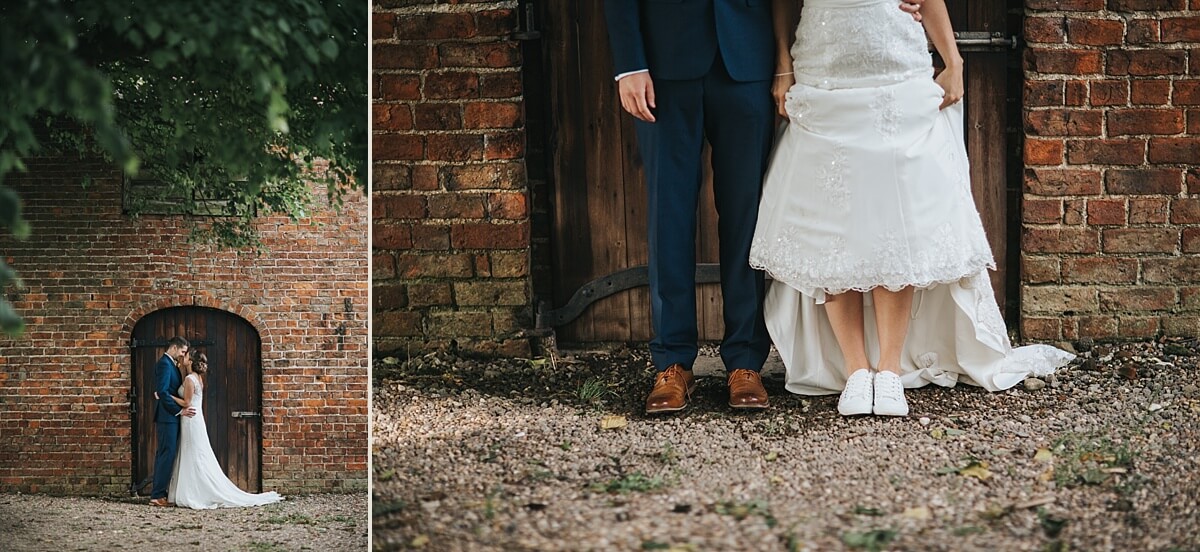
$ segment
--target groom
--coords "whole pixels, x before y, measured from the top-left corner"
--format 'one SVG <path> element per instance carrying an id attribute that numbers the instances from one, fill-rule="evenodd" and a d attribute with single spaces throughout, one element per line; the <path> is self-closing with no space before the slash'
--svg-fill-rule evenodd
<path id="1" fill-rule="evenodd" d="M 186 339 L 176 336 L 168 340 L 168 348 L 155 366 L 156 378 L 155 394 L 156 400 L 155 421 L 157 441 L 150 505 L 163 507 L 172 505 L 167 501 L 168 489 L 178 448 L 178 443 L 180 430 L 179 415 L 191 417 L 195 415 L 195 408 L 182 408 L 173 399 L 182 383 L 182 377 L 177 365 L 189 351 L 189 344 Z"/>
<path id="2" fill-rule="evenodd" d="M 725 332 L 719 351 L 728 374 L 729 404 L 734 409 L 764 409 L 769 402 L 759 374 L 771 347 L 763 318 L 764 281 L 762 273 L 748 266 L 749 251 L 756 224 L 762 184 L 776 124 L 772 80 L 791 76 L 789 45 L 776 42 L 773 24 L 793 26 L 795 0 L 604 0 L 604 7 L 622 107 L 633 117 L 648 190 L 649 279 L 654 337 L 649 346 L 658 374 L 645 406 L 648 414 L 675 412 L 685 408 L 695 384 L 691 369 L 698 352 L 695 287 L 697 209 L 702 179 L 701 155 L 703 140 L 710 142 L 714 197 L 718 213 L 719 258 Z M 902 9 L 914 14 L 921 0 L 899 1 Z"/>
<path id="3" fill-rule="evenodd" d="M 757 218 L 759 198 L 775 125 L 771 86 L 776 60 L 771 0 L 693 0 L 667 3 L 642 0 L 605 0 L 604 5 L 622 107 L 633 116 L 648 189 L 649 280 L 654 337 L 649 346 L 658 374 L 645 406 L 648 415 L 685 409 L 695 384 L 691 369 L 698 352 L 695 287 L 697 209 L 702 181 L 701 152 L 704 139 L 710 142 L 715 202 L 717 206 L 720 272 L 725 332 L 720 351 L 728 374 L 729 404 L 734 409 L 763 409 L 769 405 L 759 374 L 771 346 L 763 318 L 764 279 L 747 264 Z"/>

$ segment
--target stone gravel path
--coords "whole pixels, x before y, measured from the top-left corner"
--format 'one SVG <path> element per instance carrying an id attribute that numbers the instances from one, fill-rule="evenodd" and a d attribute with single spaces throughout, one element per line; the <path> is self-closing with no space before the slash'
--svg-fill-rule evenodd
<path id="1" fill-rule="evenodd" d="M 777 368 L 766 381 L 774 406 L 762 414 L 734 414 L 724 407 L 724 385 L 713 359 L 702 361 L 699 398 L 687 411 L 673 417 L 647 418 L 639 412 L 650 379 L 644 351 L 628 350 L 551 359 L 476 361 L 439 353 L 402 362 L 383 358 L 375 368 L 373 529 L 376 550 L 1054 550 L 1200 550 L 1200 439 L 1196 341 L 1096 346 L 1082 342 L 1078 361 L 1055 375 L 994 395 L 969 387 L 908 391 L 912 415 L 906 418 L 844 418 L 836 414 L 836 396 L 807 398 L 785 393 Z"/>
<path id="2" fill-rule="evenodd" d="M 183 508 L 158 508 L 149 506 L 144 499 L 116 499 L 0 494 L 0 551 L 178 551 L 185 550 L 274 552 L 306 550 L 323 551 L 368 551 L 367 493 L 353 494 L 290 496 L 283 502 L 262 507 L 207 510 L 200 511 Z"/>

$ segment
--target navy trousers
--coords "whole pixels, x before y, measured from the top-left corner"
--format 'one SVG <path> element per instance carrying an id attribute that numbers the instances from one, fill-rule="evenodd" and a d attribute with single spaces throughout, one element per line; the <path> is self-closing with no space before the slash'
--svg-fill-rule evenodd
<path id="1" fill-rule="evenodd" d="M 180 423 L 166 423 L 156 422 L 157 447 L 155 457 L 151 498 L 154 499 L 168 496 L 168 490 L 178 449 Z"/>
<path id="2" fill-rule="evenodd" d="M 702 179 L 702 148 L 705 137 L 710 143 L 720 251 L 720 268 L 725 330 L 721 347 L 722 360 L 728 370 L 743 368 L 759 371 L 767 357 L 770 342 L 763 319 L 764 282 L 762 273 L 749 267 L 748 258 L 757 218 L 762 182 L 774 134 L 775 116 L 769 81 L 737 82 L 731 79 L 718 53 L 710 71 L 701 78 L 688 80 L 653 80 L 656 100 L 655 123 L 635 122 L 647 182 L 649 227 L 649 274 L 654 337 L 650 344 L 653 361 L 660 372 L 676 362 L 690 368 L 698 353 L 695 276 L 697 211 Z"/>

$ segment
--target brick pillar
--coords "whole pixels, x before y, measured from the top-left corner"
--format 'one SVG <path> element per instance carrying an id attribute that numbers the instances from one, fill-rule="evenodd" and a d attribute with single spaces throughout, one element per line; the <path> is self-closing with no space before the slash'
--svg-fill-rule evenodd
<path id="1" fill-rule="evenodd" d="M 519 44 L 508 36 L 517 28 L 517 1 L 479 2 L 450 2 L 430 0 L 374 0 L 373 121 L 374 340 L 378 351 L 412 353 L 453 345 L 477 352 L 527 356 L 528 342 L 519 338 L 521 329 L 532 325 L 529 272 L 531 240 L 525 160 L 524 108 Z"/>
<path id="2" fill-rule="evenodd" d="M 1025 23 L 1026 40 L 1024 105 L 1025 167 L 1022 218 L 1022 335 L 1030 339 L 1138 339 L 1161 335 L 1200 335 L 1200 166 L 1200 31 L 1199 0 L 1159 0 L 1027 0 Z"/>

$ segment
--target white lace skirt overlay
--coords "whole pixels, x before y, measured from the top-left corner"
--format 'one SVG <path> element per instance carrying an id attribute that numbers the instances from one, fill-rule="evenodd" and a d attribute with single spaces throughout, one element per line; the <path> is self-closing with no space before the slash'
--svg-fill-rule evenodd
<path id="1" fill-rule="evenodd" d="M 941 89 L 927 76 L 882 87 L 826 90 L 797 85 L 788 93 L 789 124 L 780 139 L 764 185 L 764 195 L 750 259 L 752 265 L 820 300 L 826 294 L 884 286 L 894 291 L 906 286 L 926 287 L 959 279 L 995 265 L 971 195 L 967 163 L 961 137 L 961 111 L 955 107 L 940 113 Z"/>
<path id="2" fill-rule="evenodd" d="M 793 53 L 797 83 L 787 94 L 788 121 L 779 138 L 766 177 L 749 264 L 768 273 L 773 280 L 764 305 L 768 328 L 788 370 L 787 389 L 804 394 L 833 393 L 843 389 L 846 375 L 838 345 L 821 306 L 827 293 L 918 287 L 903 360 L 905 387 L 929 384 L 953 385 L 961 379 L 994 391 L 1013 386 L 1029 374 L 1047 374 L 1073 357 L 1052 347 L 1012 348 L 985 271 L 996 266 L 972 197 L 963 133 L 961 104 L 939 111 L 943 90 L 934 82 L 923 30 L 891 0 L 807 0 L 804 6 Z M 873 310 L 868 296 L 866 307 L 868 350 L 876 350 Z"/>

